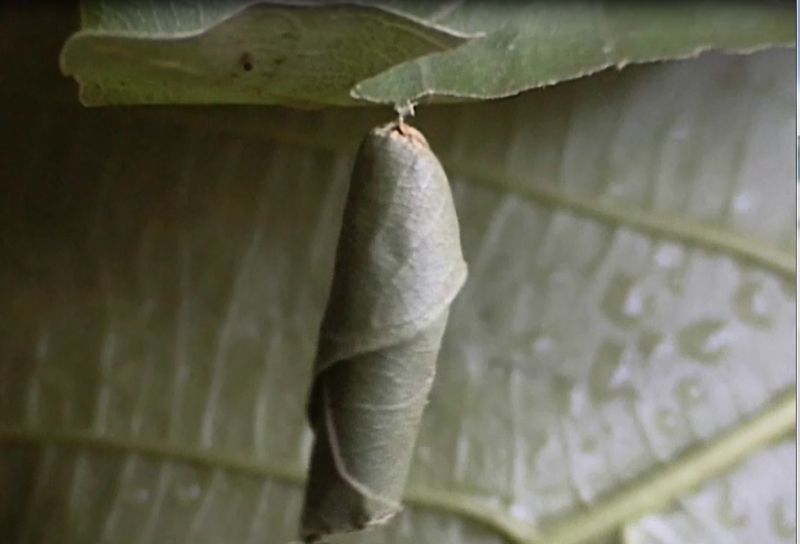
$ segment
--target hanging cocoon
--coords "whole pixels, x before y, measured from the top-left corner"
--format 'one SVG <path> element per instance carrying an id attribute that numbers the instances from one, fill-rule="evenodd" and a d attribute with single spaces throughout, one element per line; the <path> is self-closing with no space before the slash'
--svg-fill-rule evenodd
<path id="1" fill-rule="evenodd" d="M 399 511 L 424 406 L 434 379 L 437 359 L 451 304 L 467 278 L 467 269 L 461 251 L 459 228 L 450 186 L 443 168 L 420 132 L 400 121 L 373 129 L 362 143 L 355 161 L 341 228 L 330 295 L 321 328 L 307 415 L 315 436 L 301 522 L 301 537 L 309 543 L 327 535 L 355 531 L 386 522 Z"/>

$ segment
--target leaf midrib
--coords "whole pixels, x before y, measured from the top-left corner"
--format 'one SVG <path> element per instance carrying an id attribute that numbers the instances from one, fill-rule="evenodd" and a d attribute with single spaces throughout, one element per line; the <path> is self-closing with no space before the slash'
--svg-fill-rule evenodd
<path id="1" fill-rule="evenodd" d="M 411 486 L 403 501 L 409 505 L 459 516 L 490 527 L 509 541 L 518 544 L 579 544 L 613 531 L 624 523 L 665 506 L 685 493 L 731 468 L 751 455 L 792 432 L 796 426 L 796 393 L 791 389 L 780 394 L 772 404 L 754 417 L 715 439 L 694 447 L 680 457 L 650 473 L 586 511 L 565 519 L 542 532 L 533 525 L 489 505 L 490 497 Z M 284 467 L 249 458 L 206 450 L 195 450 L 166 443 L 97 435 L 91 432 L 12 428 L 0 428 L 0 443 L 32 444 L 40 446 L 46 444 L 143 455 L 159 459 L 193 464 L 270 479 L 280 483 L 300 486 L 305 481 L 301 467 Z"/>

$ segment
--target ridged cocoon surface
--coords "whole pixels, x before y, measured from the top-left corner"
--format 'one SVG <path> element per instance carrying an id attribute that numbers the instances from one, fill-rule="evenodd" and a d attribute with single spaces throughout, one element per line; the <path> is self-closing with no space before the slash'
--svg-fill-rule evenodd
<path id="1" fill-rule="evenodd" d="M 423 411 L 434 378 L 436 362 L 451 303 L 465 281 L 467 274 L 461 248 L 458 223 L 446 174 L 421 133 L 403 123 L 392 123 L 372 130 L 364 140 L 356 158 L 344 214 L 330 296 L 321 328 L 308 414 L 315 437 L 301 526 L 301 536 L 309 542 L 326 535 L 354 531 L 385 522 L 398 512 Z"/>

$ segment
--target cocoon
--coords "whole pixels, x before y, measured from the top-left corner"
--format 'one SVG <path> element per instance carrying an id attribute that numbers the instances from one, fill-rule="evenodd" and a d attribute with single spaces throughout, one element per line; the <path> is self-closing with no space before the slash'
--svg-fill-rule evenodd
<path id="1" fill-rule="evenodd" d="M 434 378 L 436 361 L 452 301 L 466 280 L 467 270 L 460 244 L 459 228 L 449 183 L 442 167 L 421 132 L 399 121 L 373 129 L 362 143 L 355 161 L 340 234 L 330 295 L 320 330 L 314 376 L 308 404 L 308 417 L 315 436 L 301 522 L 301 536 L 307 543 L 332 534 L 355 531 L 386 522 L 399 511 L 422 413 Z"/>

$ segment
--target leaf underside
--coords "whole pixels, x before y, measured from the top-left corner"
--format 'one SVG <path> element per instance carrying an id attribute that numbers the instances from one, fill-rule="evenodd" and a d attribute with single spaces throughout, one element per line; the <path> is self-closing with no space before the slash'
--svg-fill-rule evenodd
<path id="1" fill-rule="evenodd" d="M 61 54 L 61 69 L 65 74 L 74 76 L 81 85 L 81 100 L 87 105 L 126 104 L 179 104 L 262 103 L 309 107 L 321 105 L 345 105 L 354 102 L 348 91 L 360 81 L 413 58 L 455 47 L 469 39 L 466 35 L 442 29 L 369 5 L 293 5 L 285 3 L 243 2 L 178 4 L 177 10 L 174 2 L 139 2 L 132 4 L 99 1 L 88 3 L 94 10 L 84 14 L 84 29 L 69 37 Z"/>
<path id="2" fill-rule="evenodd" d="M 390 526 L 339 542 L 568 542 L 567 528 L 597 523 L 613 542 L 668 544 L 679 541 L 791 543 L 795 531 L 793 414 L 794 348 L 793 51 L 770 51 L 743 57 L 708 54 L 693 60 L 613 71 L 495 103 L 421 108 L 415 124 L 424 131 L 453 183 L 470 277 L 455 305 L 413 463 L 405 512 Z M 47 62 L 56 52 L 55 38 L 32 44 L 30 55 L 11 53 L 23 32 L 10 27 L 1 45 L 11 73 L 23 67 L 42 84 L 34 93 L 14 79 L 0 89 L 4 101 L 2 158 L 0 323 L 0 541 L 16 543 L 287 542 L 296 536 L 302 481 L 311 440 L 304 409 L 317 331 L 327 292 L 344 195 L 355 147 L 367 129 L 390 116 L 385 110 L 347 110 L 321 114 L 272 108 L 87 110 L 73 104 L 71 90 Z M 700 472 L 692 489 L 674 490 L 670 509 L 641 512 L 636 504 L 610 505 L 718 445 L 727 436 L 749 460 L 716 479 Z M 748 439 L 748 420 L 770 430 Z"/>
<path id="3" fill-rule="evenodd" d="M 66 42 L 62 55 L 62 71 L 78 79 L 84 104 L 277 104 L 309 108 L 335 105 L 402 104 L 409 101 L 444 102 L 497 98 L 590 74 L 607 67 L 693 56 L 704 50 L 745 51 L 794 42 L 793 6 L 784 2 L 725 2 L 707 1 L 663 4 L 602 1 L 564 3 L 390 0 L 359 2 L 262 2 L 250 0 L 229 0 L 212 2 L 87 0 L 83 2 L 83 27 Z"/>

